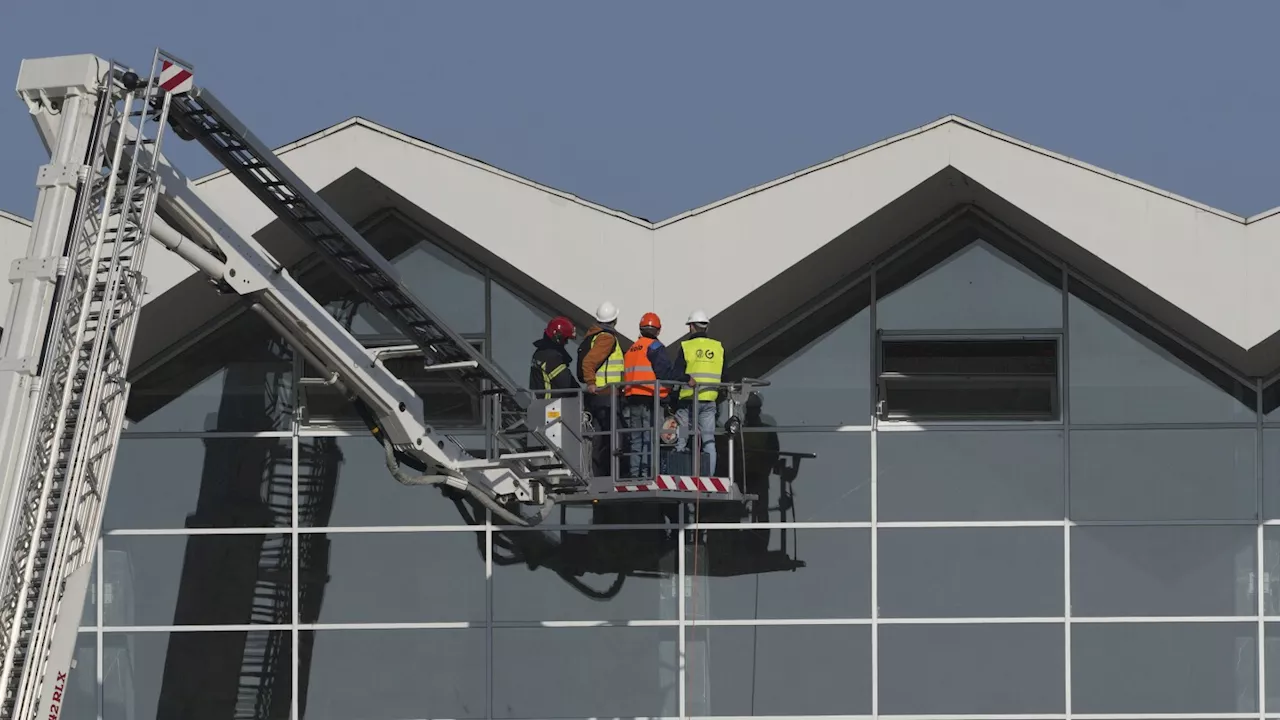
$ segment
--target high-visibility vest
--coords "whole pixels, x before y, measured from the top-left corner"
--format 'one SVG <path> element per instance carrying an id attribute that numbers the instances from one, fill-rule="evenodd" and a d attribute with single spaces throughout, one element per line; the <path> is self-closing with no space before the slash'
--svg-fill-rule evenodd
<path id="1" fill-rule="evenodd" d="M 648 350 L 656 339 L 642 336 L 632 344 L 625 354 L 624 360 L 623 381 L 627 383 L 636 382 L 646 382 L 651 384 L 643 385 L 628 385 L 624 391 L 626 396 L 653 396 L 653 382 L 658 378 L 648 358 Z M 669 388 L 665 386 L 660 389 L 661 397 L 666 397 L 669 392 Z"/>
<path id="2" fill-rule="evenodd" d="M 562 363 L 548 372 L 547 363 L 538 363 L 537 367 L 541 370 L 543 382 L 543 390 L 550 390 L 552 387 L 552 381 L 561 373 L 568 369 L 567 365 Z M 549 400 L 553 398 L 552 392 L 545 392 L 541 394 L 541 399 Z"/>
<path id="3" fill-rule="evenodd" d="M 579 349 L 579 356 L 584 359 L 593 347 L 596 341 L 603 336 L 607 335 L 614 338 L 614 346 L 609 355 L 599 368 L 596 368 L 595 387 L 603 387 L 609 384 L 616 384 L 623 381 L 624 356 L 616 337 L 604 329 L 585 338 Z M 579 380 L 584 377 L 581 366 L 579 372 Z"/>
<path id="4" fill-rule="evenodd" d="M 682 350 L 686 367 L 686 372 L 695 383 L 705 383 L 712 384 L 721 382 L 724 359 L 723 343 L 706 337 L 695 337 L 682 342 Z M 698 391 L 698 401 L 714 401 L 718 396 L 718 389 L 705 389 Z M 682 400 L 692 398 L 694 390 L 689 387 L 682 387 L 679 396 Z"/>

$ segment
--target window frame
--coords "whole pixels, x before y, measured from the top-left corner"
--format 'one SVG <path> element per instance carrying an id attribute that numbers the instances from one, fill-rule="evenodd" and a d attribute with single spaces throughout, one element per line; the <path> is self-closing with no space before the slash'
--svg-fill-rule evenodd
<path id="1" fill-rule="evenodd" d="M 979 426 L 1002 425 L 1035 426 L 1061 426 L 1064 422 L 1064 411 L 1066 345 L 1064 328 L 1009 329 L 909 330 L 892 330 L 875 328 L 872 352 L 873 417 L 877 423 L 893 426 L 911 427 L 916 426 Z M 887 343 L 900 342 L 929 342 L 933 341 L 965 342 L 1020 341 L 1048 341 L 1054 343 L 1054 379 L 1051 385 L 1051 410 L 1048 417 L 986 416 L 945 416 L 927 415 L 905 416 L 889 415 L 887 377 L 884 371 L 884 351 Z"/>

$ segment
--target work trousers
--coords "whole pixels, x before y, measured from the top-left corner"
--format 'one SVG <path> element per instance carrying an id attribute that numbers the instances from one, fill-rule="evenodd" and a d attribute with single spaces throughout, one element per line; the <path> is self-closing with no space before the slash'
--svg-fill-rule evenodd
<path id="1" fill-rule="evenodd" d="M 629 396 L 625 402 L 625 427 L 640 431 L 627 433 L 626 447 L 628 448 L 628 478 L 649 478 L 652 474 L 652 459 L 654 435 L 653 408 L 654 402 L 652 397 L 642 396 Z"/>
<path id="2" fill-rule="evenodd" d="M 698 470 L 702 476 L 715 476 L 717 457 L 715 439 L 717 405 L 713 400 L 698 403 L 697 422 L 701 445 L 701 452 L 709 456 L 709 463 Z M 675 452 L 682 453 L 689 449 L 690 425 L 690 416 L 692 412 L 692 400 L 681 401 L 676 411 L 676 417 L 678 424 L 678 431 Z M 691 462 L 689 472 L 693 471 Z"/>
<path id="3" fill-rule="evenodd" d="M 612 473 L 612 441 L 611 432 L 615 424 L 614 410 L 608 395 L 594 395 L 588 394 L 586 397 L 587 409 L 592 418 L 594 431 L 606 433 L 592 437 L 592 474 L 596 477 L 610 477 Z M 619 398 L 619 411 L 622 407 L 622 399 Z"/>

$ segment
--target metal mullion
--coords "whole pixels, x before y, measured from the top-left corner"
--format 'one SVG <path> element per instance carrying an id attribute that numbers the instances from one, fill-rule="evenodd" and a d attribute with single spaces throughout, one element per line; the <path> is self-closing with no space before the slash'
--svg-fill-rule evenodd
<path id="1" fill-rule="evenodd" d="M 879 617 L 878 576 L 879 572 L 878 551 L 878 452 L 880 421 L 879 404 L 881 400 L 879 391 L 880 353 L 878 345 L 879 333 L 878 328 L 877 265 L 873 265 L 873 270 L 870 279 L 869 324 L 869 337 L 871 357 L 871 387 L 878 389 L 872 396 L 872 408 L 869 458 L 870 466 L 870 603 L 871 699 L 871 716 L 879 716 Z M 929 235 L 936 230 L 930 229 Z"/>
<path id="2" fill-rule="evenodd" d="M 300 537 L 298 532 L 299 524 L 299 473 L 300 439 L 297 435 L 298 424 L 295 413 L 294 432 L 292 447 L 292 483 L 290 540 L 291 544 L 291 621 L 290 633 L 291 639 L 291 701 L 290 716 L 296 720 L 300 720 L 299 699 L 299 647 L 300 633 L 298 628 L 300 621 Z"/>
<path id="3" fill-rule="evenodd" d="M 1262 394 L 1263 386 L 1262 379 L 1258 377 L 1255 381 L 1256 394 L 1255 403 L 1255 451 L 1256 515 L 1258 520 L 1256 530 L 1255 575 L 1256 611 L 1258 618 L 1256 637 L 1258 718 L 1262 719 L 1266 717 L 1266 625 L 1266 594 L 1268 586 L 1265 570 L 1265 492 L 1263 406 Z"/>

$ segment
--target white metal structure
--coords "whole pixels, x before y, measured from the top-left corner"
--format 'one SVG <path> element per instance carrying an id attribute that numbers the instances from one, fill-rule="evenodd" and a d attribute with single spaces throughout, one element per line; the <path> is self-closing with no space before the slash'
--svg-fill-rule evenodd
<path id="1" fill-rule="evenodd" d="M 143 289 L 142 262 L 151 237 L 201 271 L 219 292 L 241 295 L 278 333 L 352 400 L 384 444 L 389 470 L 405 484 L 446 485 L 468 493 L 508 523 L 531 524 L 509 502 L 539 506 L 544 514 L 555 502 L 595 502 L 606 499 L 746 499 L 728 479 L 662 475 L 625 483 L 616 477 L 591 477 L 584 460 L 579 396 L 534 400 L 409 293 L 390 264 L 206 91 L 194 85 L 190 64 L 157 50 L 146 78 L 118 64 L 83 55 L 23 61 L 17 86 L 53 159 L 39 173 L 40 193 L 27 257 L 16 261 L 0 366 L 0 476 L 5 478 L 2 586 L 0 590 L 1 718 L 28 718 L 58 714 L 88 580 L 92 542 L 97 537 L 127 400 L 126 372 Z M 282 221 L 315 250 L 414 344 L 373 350 L 364 347 L 256 241 L 235 232 L 210 209 L 160 151 L 165 128 L 201 143 Z M 423 356 L 427 368 L 497 399 L 502 453 L 492 459 L 476 459 L 423 423 L 423 399 L 381 364 L 388 356 Z M 424 473 L 409 475 L 401 463 Z"/>

